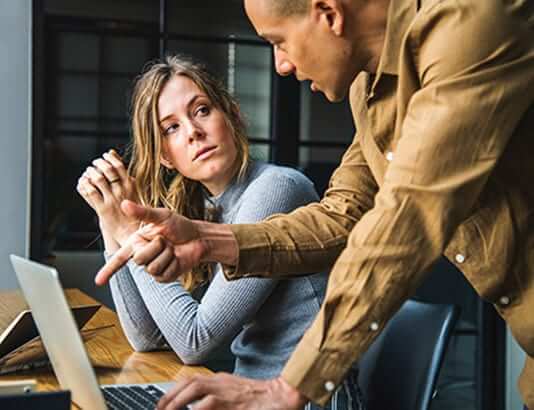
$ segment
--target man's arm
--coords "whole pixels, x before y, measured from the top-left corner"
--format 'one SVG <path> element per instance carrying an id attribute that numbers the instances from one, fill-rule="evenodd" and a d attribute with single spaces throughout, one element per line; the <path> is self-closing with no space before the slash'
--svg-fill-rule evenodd
<path id="1" fill-rule="evenodd" d="M 521 20 L 513 18 L 502 2 L 443 1 L 434 3 L 433 8 L 420 12 L 409 34 L 402 58 L 401 73 L 417 79 L 411 84 L 403 83 L 399 90 L 399 118 L 403 119 L 394 158 L 386 173 L 384 183 L 376 197 L 374 208 L 364 215 L 351 233 L 347 245 L 331 272 L 326 298 L 319 315 L 291 357 L 281 376 L 303 394 L 319 404 L 324 404 L 331 395 L 332 387 L 340 383 L 353 362 L 365 351 L 403 301 L 413 293 L 429 267 L 444 250 L 457 227 L 468 215 L 526 110 L 531 106 L 534 93 L 534 50 L 532 34 Z"/>
<path id="2" fill-rule="evenodd" d="M 114 273 L 121 269 L 131 258 L 138 266 L 145 266 L 147 272 L 155 277 L 158 282 L 170 282 L 175 280 L 182 274 L 189 271 L 204 261 L 233 264 L 237 259 L 238 250 L 236 241 L 228 225 L 218 224 L 201 221 L 192 221 L 166 208 L 154 208 L 142 206 L 130 201 L 122 201 L 121 210 L 128 216 L 146 224 L 128 237 L 121 246 L 99 271 L 95 277 L 95 284 L 100 285 L 106 284 Z"/>
<path id="3" fill-rule="evenodd" d="M 378 187 L 363 154 L 358 135 L 355 135 L 353 142 L 344 155 L 341 164 L 332 175 L 327 191 L 321 201 L 298 209 L 289 214 L 273 216 L 261 224 L 247 225 L 232 225 L 228 227 L 233 234 L 239 250 L 235 263 L 225 265 L 225 273 L 228 278 L 233 279 L 241 277 L 256 276 L 274 277 L 303 274 L 313 271 L 329 270 L 346 245 L 348 236 L 355 225 L 368 210 L 372 208 Z M 365 92 L 359 89 L 350 92 Z"/>
<path id="4" fill-rule="evenodd" d="M 225 275 L 231 279 L 243 276 L 256 276 L 277 277 L 281 275 L 300 274 L 330 269 L 345 246 L 350 231 L 366 211 L 371 208 L 378 188 L 362 152 L 357 134 L 352 144 L 345 154 L 341 164 L 331 178 L 329 188 L 321 202 L 302 207 L 287 215 L 278 214 L 261 223 L 231 225 L 189 220 L 168 210 L 143 207 L 125 200 L 121 210 L 129 216 L 149 224 L 131 236 L 98 273 L 95 279 L 97 284 L 102 285 L 131 258 L 139 265 L 147 267 L 147 271 L 163 282 L 173 281 L 180 275 L 203 261 L 219 262 L 225 265 Z M 156 262 L 165 249 L 175 254 L 176 261 L 172 269 L 167 269 Z"/>

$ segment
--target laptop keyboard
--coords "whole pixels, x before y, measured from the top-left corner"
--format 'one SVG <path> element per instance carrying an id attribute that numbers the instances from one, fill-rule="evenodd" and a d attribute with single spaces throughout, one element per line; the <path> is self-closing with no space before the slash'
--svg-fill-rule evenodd
<path id="1" fill-rule="evenodd" d="M 158 401 L 165 393 L 155 386 L 150 385 L 146 386 L 133 386 L 115 386 L 103 387 L 101 388 L 104 398 L 109 410 L 141 410 L 154 409 Z"/>

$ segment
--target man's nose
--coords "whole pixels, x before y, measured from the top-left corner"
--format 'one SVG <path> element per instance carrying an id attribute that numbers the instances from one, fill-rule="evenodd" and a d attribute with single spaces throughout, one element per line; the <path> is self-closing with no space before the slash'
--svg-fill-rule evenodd
<path id="1" fill-rule="evenodd" d="M 287 55 L 288 54 L 274 46 L 273 51 L 274 49 L 275 68 L 278 74 L 282 76 L 287 76 L 293 74 L 295 70 L 295 66 L 289 60 Z"/>

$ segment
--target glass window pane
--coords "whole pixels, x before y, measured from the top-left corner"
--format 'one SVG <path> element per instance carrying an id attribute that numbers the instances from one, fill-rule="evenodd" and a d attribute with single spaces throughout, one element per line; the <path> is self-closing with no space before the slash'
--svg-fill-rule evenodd
<path id="1" fill-rule="evenodd" d="M 98 138 L 95 136 L 82 136 L 69 135 L 65 136 L 60 136 L 55 138 L 50 148 L 54 154 L 54 160 L 59 163 L 55 166 L 65 167 L 65 173 L 69 169 L 68 174 L 80 174 L 90 163 L 94 159 L 99 155 L 98 144 Z M 74 169 L 68 168 L 74 165 Z M 74 188 L 72 185 L 70 188 Z"/>
<path id="2" fill-rule="evenodd" d="M 174 1 L 168 2 L 168 30 L 174 33 L 209 36 L 226 37 L 230 35 L 236 35 L 242 37 L 257 38 L 255 31 L 245 14 L 242 0 L 221 1 L 217 0 L 206 0 L 201 2 L 182 2 Z"/>
<path id="3" fill-rule="evenodd" d="M 328 185 L 328 183 L 333 172 L 337 167 L 345 150 L 344 148 L 314 147 L 301 147 L 299 150 L 299 167 L 314 183 L 316 189 L 321 197 Z"/>
<path id="4" fill-rule="evenodd" d="M 104 71 L 138 74 L 149 59 L 156 57 L 157 47 L 157 41 L 148 39 L 132 37 L 116 37 L 106 36 L 103 42 L 103 56 L 102 67 Z"/>
<path id="5" fill-rule="evenodd" d="M 227 84 L 228 71 L 228 44 L 199 41 L 179 40 L 170 40 L 167 45 L 168 54 L 178 54 L 192 59 L 206 66 L 209 70 L 226 84 Z"/>
<path id="6" fill-rule="evenodd" d="M 313 164 L 338 164 L 341 160 L 343 154 L 346 150 L 346 148 L 336 147 L 327 147 L 321 146 L 319 147 L 303 147 L 299 148 L 299 163 L 300 167 L 305 167 L 309 166 Z"/>
<path id="7" fill-rule="evenodd" d="M 64 132 L 70 130 L 87 131 L 91 131 L 93 132 L 98 129 L 98 120 L 94 119 L 85 120 L 81 118 L 75 119 L 60 119 L 57 124 L 59 130 Z"/>
<path id="8" fill-rule="evenodd" d="M 128 115 L 128 109 L 131 96 L 132 86 L 132 78 L 126 77 L 112 76 L 114 77 L 106 77 L 102 79 L 101 112 L 101 116 L 105 118 L 126 118 Z"/>
<path id="9" fill-rule="evenodd" d="M 250 155 L 252 159 L 260 161 L 269 162 L 270 160 L 271 147 L 269 145 L 263 144 L 251 144 L 250 149 Z"/>
<path id="10" fill-rule="evenodd" d="M 300 125 L 301 133 L 300 140 L 305 141 L 351 142 L 354 136 L 355 129 L 348 100 L 335 104 L 329 103 L 322 93 L 312 93 L 309 87 L 309 82 L 304 82 L 301 87 L 301 121 Z M 331 125 L 335 123 L 335 127 Z"/>
<path id="11" fill-rule="evenodd" d="M 46 14 L 53 15 L 61 15 L 83 17 L 93 17 L 107 19 L 116 19 L 157 23 L 159 16 L 159 1 L 149 0 L 116 0 L 112 1 L 104 0 L 93 0 L 89 1 L 83 0 L 45 0 L 44 6 Z"/>
<path id="12" fill-rule="evenodd" d="M 70 116 L 93 117 L 98 115 L 98 81 L 97 77 L 76 75 L 65 75 L 59 78 L 58 82 L 59 88 L 58 96 L 59 100 L 58 102 L 59 108 L 58 116 L 63 117 Z"/>
<path id="13" fill-rule="evenodd" d="M 76 33 L 62 33 L 58 36 L 59 66 L 61 69 L 70 70 L 97 71 L 99 62 L 99 42 L 97 35 Z"/>
<path id="14" fill-rule="evenodd" d="M 258 139 L 270 140 L 270 129 L 271 107 L 270 103 L 271 91 L 271 54 L 270 47 L 262 46 L 239 45 L 229 45 L 234 48 L 235 52 L 230 54 L 233 58 L 234 69 L 230 74 L 229 83 L 229 87 L 239 101 L 241 109 L 247 123 L 250 137 Z"/>

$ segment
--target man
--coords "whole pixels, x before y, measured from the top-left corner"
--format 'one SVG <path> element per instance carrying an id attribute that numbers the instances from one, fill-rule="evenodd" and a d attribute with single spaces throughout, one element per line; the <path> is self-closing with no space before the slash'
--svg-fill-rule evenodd
<path id="1" fill-rule="evenodd" d="M 218 261 L 226 265 L 226 275 L 232 279 L 251 275 L 275 276 L 280 272 L 300 273 L 332 267 L 327 294 L 319 315 L 291 357 L 279 379 L 257 382 L 223 374 L 211 378 L 197 377 L 180 383 L 161 402 L 159 408 L 174 409 L 197 399 L 196 409 L 301 409 L 308 400 L 324 405 L 353 362 L 363 353 L 406 298 L 412 294 L 431 265 L 443 252 L 465 275 L 482 297 L 493 303 L 528 356 L 519 385 L 526 405 L 534 409 L 534 218 L 534 161 L 530 158 L 534 148 L 534 79 L 533 2 L 522 0 L 245 0 L 246 11 L 258 33 L 273 44 L 277 72 L 281 75 L 294 74 L 300 80 L 310 80 L 313 91 L 322 91 L 331 102 L 341 100 L 348 91 L 357 133 L 320 204 L 315 204 L 256 225 L 219 225 L 190 221 L 164 210 L 144 208 L 125 202 L 124 211 L 152 224 L 132 235 L 128 244 L 102 269 L 96 280 L 101 284 L 130 257 L 162 281 L 171 280 L 203 261 Z"/>

